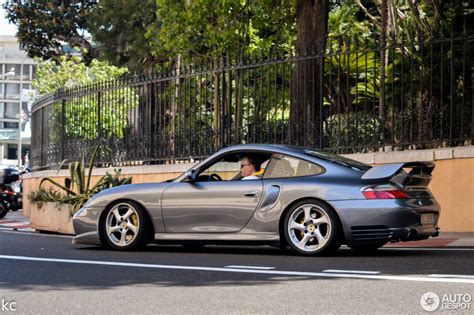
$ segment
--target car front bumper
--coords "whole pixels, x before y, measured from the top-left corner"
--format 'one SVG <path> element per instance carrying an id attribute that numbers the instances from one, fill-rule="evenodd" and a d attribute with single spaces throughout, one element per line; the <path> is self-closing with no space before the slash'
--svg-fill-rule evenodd
<path id="1" fill-rule="evenodd" d="M 99 222 L 101 213 L 103 209 L 101 208 L 86 207 L 77 212 L 73 219 L 73 225 L 76 236 L 73 239 L 73 244 L 94 245 L 100 245 L 102 244 L 99 233 Z"/>

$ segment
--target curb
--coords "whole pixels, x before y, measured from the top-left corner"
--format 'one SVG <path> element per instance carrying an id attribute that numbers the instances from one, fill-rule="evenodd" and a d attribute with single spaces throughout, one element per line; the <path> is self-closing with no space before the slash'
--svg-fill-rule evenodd
<path id="1" fill-rule="evenodd" d="M 31 228 L 29 221 L 7 220 L 2 219 L 4 220 L 0 220 L 0 229 L 5 230 L 23 231 L 26 232 L 35 232 L 35 230 Z"/>

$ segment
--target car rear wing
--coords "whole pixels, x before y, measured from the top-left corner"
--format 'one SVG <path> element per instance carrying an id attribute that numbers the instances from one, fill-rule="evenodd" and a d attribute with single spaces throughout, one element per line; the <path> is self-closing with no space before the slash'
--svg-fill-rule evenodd
<path id="1" fill-rule="evenodd" d="M 431 173 L 435 167 L 435 163 L 431 162 L 407 162 L 409 163 L 404 163 L 388 164 L 379 166 L 375 166 L 371 168 L 363 174 L 361 178 L 364 180 L 377 180 L 390 179 L 399 173 L 400 169 L 408 169 L 407 174 L 411 179 L 416 181 L 424 186 L 428 184 L 431 179 Z"/>

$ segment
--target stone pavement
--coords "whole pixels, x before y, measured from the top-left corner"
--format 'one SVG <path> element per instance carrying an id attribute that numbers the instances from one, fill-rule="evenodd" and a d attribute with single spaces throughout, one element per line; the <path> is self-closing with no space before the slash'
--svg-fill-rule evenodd
<path id="1" fill-rule="evenodd" d="M 19 230 L 24 231 L 28 231 L 32 232 L 34 231 L 30 226 L 29 218 L 24 216 L 23 215 L 21 210 L 17 211 L 11 211 L 2 219 L 0 219 L 0 228 L 5 229 Z"/>
<path id="2" fill-rule="evenodd" d="M 385 245 L 385 247 L 470 247 L 474 248 L 474 232 L 470 233 L 463 233 L 447 232 L 443 233 L 441 230 L 440 236 L 426 240 L 391 243 Z M 0 229 L 8 229 L 29 232 L 35 232 L 31 228 L 27 217 L 24 217 L 21 210 L 14 212 L 10 211 L 3 219 L 0 219 Z"/>

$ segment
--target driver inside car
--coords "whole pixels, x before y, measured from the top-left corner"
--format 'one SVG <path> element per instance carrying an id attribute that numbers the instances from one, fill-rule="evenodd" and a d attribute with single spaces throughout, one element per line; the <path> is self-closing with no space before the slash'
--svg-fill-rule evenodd
<path id="1" fill-rule="evenodd" d="M 260 176 L 261 172 L 260 165 L 251 157 L 243 157 L 240 165 L 241 169 L 242 176 L 241 180 L 245 180 L 260 179 L 259 174 Z"/>

